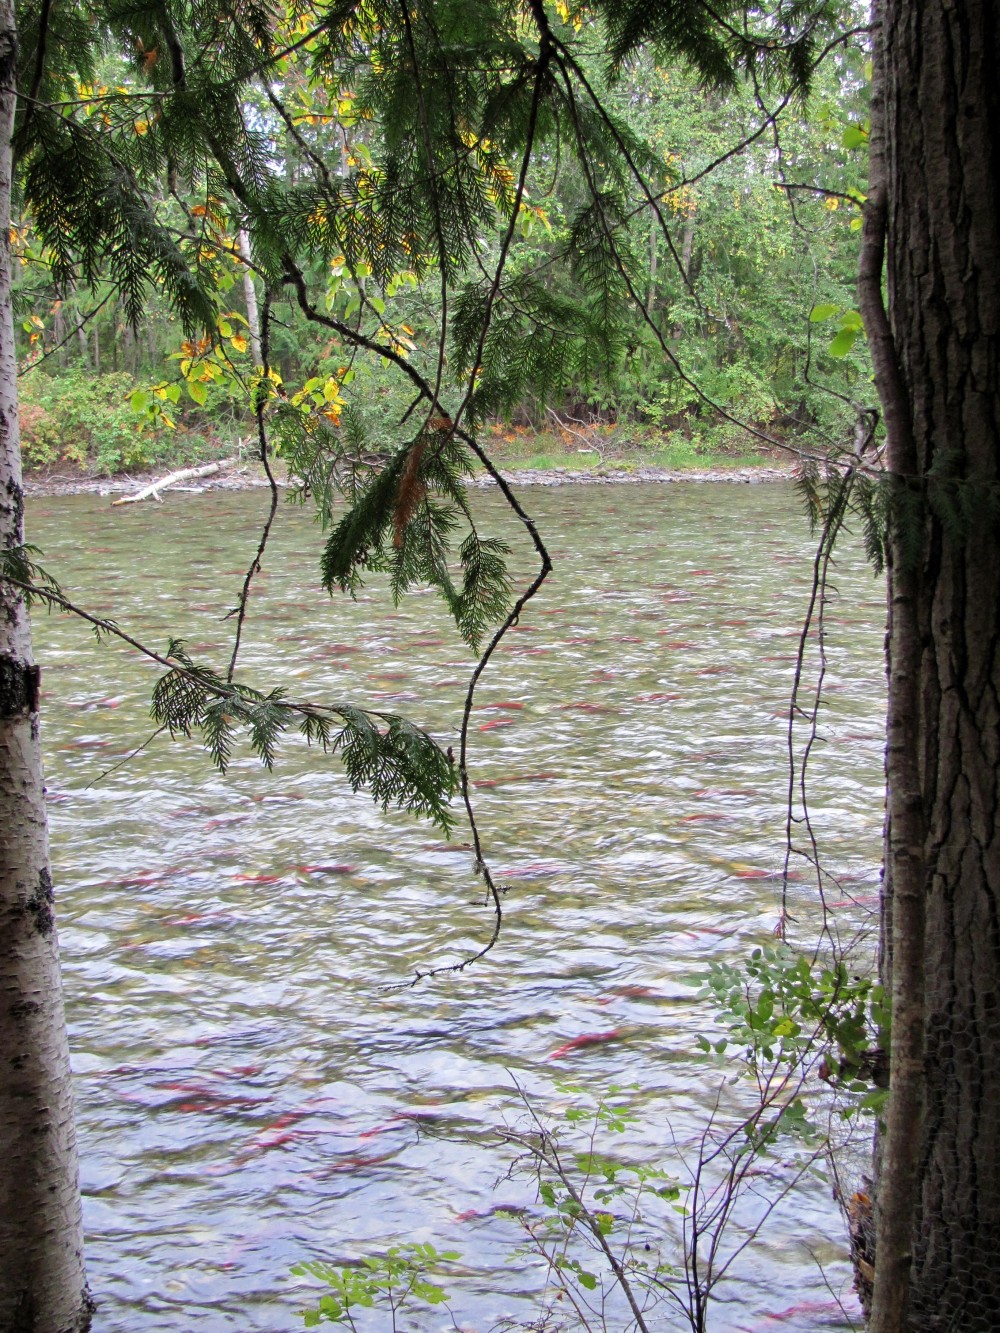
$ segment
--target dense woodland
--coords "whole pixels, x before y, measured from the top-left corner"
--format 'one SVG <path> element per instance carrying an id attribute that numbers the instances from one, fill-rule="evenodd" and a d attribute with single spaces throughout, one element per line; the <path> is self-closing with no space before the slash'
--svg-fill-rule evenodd
<path id="1" fill-rule="evenodd" d="M 527 435 L 562 431 L 572 445 L 595 424 L 615 449 L 631 442 L 668 461 L 691 463 L 714 453 L 750 451 L 757 441 L 740 423 L 778 440 L 834 452 L 852 437 L 856 408 L 849 399 L 869 400 L 869 368 L 854 294 L 857 236 L 866 170 L 868 55 L 860 41 L 842 42 L 818 68 L 808 96 L 796 94 L 768 121 L 783 97 L 743 85 L 707 92 L 681 60 L 663 63 L 647 52 L 609 83 L 600 35 L 587 25 L 574 35 L 588 77 L 637 154 L 660 212 L 654 211 L 635 182 L 623 184 L 622 244 L 628 254 L 641 304 L 614 310 L 614 344 L 547 366 L 509 364 L 512 389 L 493 421 Z M 164 295 L 151 288 L 135 325 L 113 283 L 57 274 L 28 208 L 18 222 L 15 240 L 23 450 L 29 469 L 66 461 L 104 474 L 231 452 L 254 429 L 246 387 L 254 353 L 247 320 L 263 296 L 261 276 L 248 270 L 225 198 L 206 192 L 204 181 L 163 181 L 156 214 L 177 238 L 204 239 L 203 267 L 218 296 L 225 360 L 191 357 L 178 316 Z M 380 158 L 385 131 L 374 109 L 365 105 L 359 71 L 325 71 L 322 80 L 292 62 L 282 78 L 243 106 L 269 164 L 293 189 L 315 177 L 317 149 L 335 179 L 350 183 Z M 406 390 L 394 369 L 310 324 L 286 289 L 272 296 L 271 363 L 290 396 L 312 381 L 341 380 L 330 418 L 381 447 L 386 420 L 406 412 Z M 565 144 L 552 143 L 532 157 L 507 268 L 541 300 L 567 310 L 595 303 L 587 273 L 563 263 L 590 193 L 583 168 Z M 322 291 L 328 309 L 352 321 L 361 294 L 382 305 L 400 346 L 421 368 L 434 364 L 440 327 L 438 278 L 432 271 L 398 270 L 386 282 L 335 255 L 329 263 L 311 260 L 310 285 Z M 79 84 L 79 119 L 107 116 L 107 98 L 119 95 L 118 117 L 141 86 L 134 69 L 104 55 L 92 84 Z M 493 267 L 503 238 L 503 217 L 495 215 L 478 237 L 484 268 Z M 139 142 L 149 132 L 137 114 L 123 132 Z"/>

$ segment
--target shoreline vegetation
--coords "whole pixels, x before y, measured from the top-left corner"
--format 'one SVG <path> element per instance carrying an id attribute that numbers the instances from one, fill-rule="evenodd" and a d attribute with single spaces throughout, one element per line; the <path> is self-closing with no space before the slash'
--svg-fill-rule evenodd
<path id="1" fill-rule="evenodd" d="M 687 481 L 753 484 L 788 480 L 794 475 L 792 451 L 747 449 L 705 450 L 686 440 L 670 440 L 658 446 L 646 439 L 612 444 L 606 435 L 595 435 L 594 447 L 583 447 L 547 432 L 494 432 L 487 440 L 491 458 L 506 480 L 517 485 L 614 485 Z M 218 463 L 217 474 L 170 487 L 163 495 L 205 492 L 209 490 L 249 490 L 268 486 L 262 465 L 239 447 L 227 456 L 216 447 L 193 452 L 182 462 L 151 468 L 125 469 L 106 476 L 67 461 L 25 471 L 24 486 L 26 496 L 54 497 L 70 495 L 128 496 L 150 487 L 181 466 Z M 469 483 L 483 488 L 494 483 L 480 472 Z M 284 489 L 292 485 L 278 466 L 277 483 Z M 163 498 L 157 493 L 151 500 L 154 504 Z"/>

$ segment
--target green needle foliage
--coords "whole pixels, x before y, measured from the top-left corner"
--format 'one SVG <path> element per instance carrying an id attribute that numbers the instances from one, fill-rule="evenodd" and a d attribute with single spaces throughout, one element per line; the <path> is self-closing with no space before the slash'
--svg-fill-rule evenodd
<path id="1" fill-rule="evenodd" d="M 504 617 L 510 605 L 510 583 L 505 561 L 510 548 L 499 539 L 479 537 L 471 517 L 462 481 L 471 468 L 468 451 L 442 428 L 420 435 L 414 443 L 398 452 L 366 486 L 355 490 L 354 503 L 329 535 L 322 557 L 322 581 L 327 590 L 358 594 L 365 572 L 389 571 L 392 596 L 397 603 L 412 586 L 433 586 L 441 593 L 466 641 L 476 649 L 487 629 Z M 448 562 L 454 532 L 463 521 L 469 529 L 458 552 L 463 583 L 457 588 Z"/>
<path id="2" fill-rule="evenodd" d="M 166 656 L 177 665 L 160 678 L 154 689 L 151 711 L 153 720 L 172 735 L 189 737 L 197 730 L 216 767 L 224 773 L 229 765 L 237 739 L 242 735 L 267 769 L 273 766 L 279 740 L 290 725 L 326 752 L 339 753 L 353 790 L 368 789 L 383 810 L 393 806 L 427 817 L 447 832 L 452 824 L 448 804 L 457 784 L 454 764 L 429 735 L 397 715 L 368 712 L 346 704 L 329 709 L 290 701 L 280 688 L 264 694 L 244 684 L 228 680 L 191 659 L 180 641 L 171 641 Z"/>

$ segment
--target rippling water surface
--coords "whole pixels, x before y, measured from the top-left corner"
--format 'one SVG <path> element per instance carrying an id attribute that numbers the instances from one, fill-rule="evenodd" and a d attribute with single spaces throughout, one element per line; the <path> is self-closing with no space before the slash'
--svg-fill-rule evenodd
<path id="1" fill-rule="evenodd" d="M 527 1320 L 545 1277 L 537 1263 L 507 1259 L 521 1235 L 516 1223 L 488 1216 L 497 1203 L 533 1201 L 527 1180 L 495 1184 L 509 1163 L 492 1130 L 516 1114 L 515 1076 L 543 1116 L 560 1116 L 568 1077 L 593 1090 L 634 1082 L 640 1119 L 620 1150 L 679 1170 L 730 1073 L 706 1062 L 694 1040 L 714 1030 L 712 1010 L 695 996 L 710 959 L 739 959 L 774 930 L 783 846 L 786 708 L 810 573 L 810 540 L 790 486 L 673 485 L 526 491 L 526 503 L 550 542 L 557 570 L 483 679 L 473 723 L 472 772 L 488 855 L 510 888 L 501 943 L 474 969 L 398 990 L 416 970 L 457 960 L 490 933 L 462 827 L 452 843 L 406 816 L 381 814 L 347 789 L 338 764 L 293 741 L 271 775 L 242 753 L 222 779 L 194 745 L 158 739 L 124 766 L 120 761 L 149 735 L 148 695 L 157 671 L 64 618 L 38 617 L 52 837 L 77 1091 L 91 1282 L 100 1301 L 97 1333 L 276 1332 L 298 1328 L 310 1288 L 288 1270 L 305 1257 L 343 1261 L 412 1238 L 462 1252 L 461 1273 L 447 1282 L 459 1327 L 484 1332 L 505 1314 Z M 246 679 L 308 698 L 351 701 L 400 711 L 453 742 L 471 660 L 433 594 L 416 595 L 396 610 L 377 581 L 356 604 L 316 593 L 320 534 L 307 513 L 285 505 L 253 601 L 242 667 Z M 196 658 L 225 666 L 232 608 L 266 502 L 262 493 L 210 493 L 114 511 L 96 496 L 33 502 L 29 536 L 78 601 L 159 646 L 180 632 Z M 829 864 L 863 898 L 874 893 L 882 806 L 881 588 L 846 541 L 830 615 L 829 707 L 813 763 L 813 808 Z M 762 1242 L 739 1262 L 711 1327 L 721 1330 L 840 1328 L 829 1287 L 852 1303 L 842 1228 L 825 1181 L 810 1175 L 771 1218 Z M 494 494 L 478 495 L 486 529 L 517 537 Z M 803 875 L 790 907 L 808 924 L 814 895 Z M 408 1327 L 450 1329 L 446 1315 L 426 1308 Z M 864 906 L 835 908 L 846 929 L 864 926 Z M 577 1036 L 615 1035 L 552 1057 Z M 665 1307 L 654 1326 L 684 1327 Z"/>

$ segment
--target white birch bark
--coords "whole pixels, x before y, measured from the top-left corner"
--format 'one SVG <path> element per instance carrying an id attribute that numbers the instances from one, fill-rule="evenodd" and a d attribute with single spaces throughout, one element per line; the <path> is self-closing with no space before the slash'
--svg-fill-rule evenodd
<path id="1" fill-rule="evenodd" d="M 247 309 L 248 327 L 252 358 L 255 366 L 259 368 L 263 365 L 259 312 L 251 264 L 251 253 L 249 237 L 245 229 L 241 228 L 238 235 L 239 252 L 244 262 L 243 282 L 245 301 Z"/>
<path id="2" fill-rule="evenodd" d="M 39 735 L 39 674 L 32 657 L 29 619 L 20 596 L 0 581 L 0 1145 L 0 1332 L 5 1333 L 81 1333 L 89 1327 L 92 1307 L 85 1280 L 71 1082 L 54 918 Z M 23 543 L 23 515 L 9 234 L 12 165 L 11 138 L 15 100 L 16 30 L 13 0 L 0 0 L 0 546 L 7 549 Z"/>

